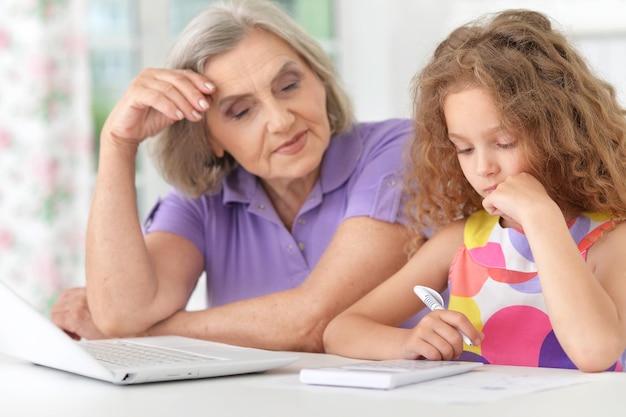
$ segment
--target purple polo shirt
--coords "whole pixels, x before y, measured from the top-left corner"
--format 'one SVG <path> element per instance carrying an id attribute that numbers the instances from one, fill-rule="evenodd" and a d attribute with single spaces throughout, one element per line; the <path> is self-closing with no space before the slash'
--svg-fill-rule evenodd
<path id="1" fill-rule="evenodd" d="M 177 234 L 194 243 L 204 255 L 207 280 L 207 299 L 211 307 L 296 287 L 306 279 L 324 252 L 341 222 L 349 217 L 366 216 L 389 222 L 403 222 L 401 182 L 402 152 L 412 132 L 411 120 L 396 120 L 356 124 L 350 132 L 332 138 L 323 159 L 320 177 L 296 218 L 291 233 L 281 222 L 258 179 L 240 167 L 226 178 L 219 193 L 189 200 L 174 189 L 155 206 L 148 218 L 145 227 L 146 232 L 163 231 Z"/>

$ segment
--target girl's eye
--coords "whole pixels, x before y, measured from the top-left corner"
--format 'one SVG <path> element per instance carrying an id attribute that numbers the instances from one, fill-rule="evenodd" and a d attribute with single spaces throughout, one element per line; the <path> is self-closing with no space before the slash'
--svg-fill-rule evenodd
<path id="1" fill-rule="evenodd" d="M 458 148 L 457 146 L 456 151 L 457 149 L 457 154 L 466 154 L 470 153 L 473 149 L 474 148 Z"/>
<path id="2" fill-rule="evenodd" d="M 508 143 L 500 144 L 498 146 L 503 149 L 511 149 L 516 147 L 517 146 L 517 142 L 515 142 L 517 141 Z"/>

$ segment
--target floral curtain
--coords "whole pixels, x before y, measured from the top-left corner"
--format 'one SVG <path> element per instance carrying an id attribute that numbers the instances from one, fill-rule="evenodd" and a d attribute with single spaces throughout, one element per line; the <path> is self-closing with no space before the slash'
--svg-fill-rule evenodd
<path id="1" fill-rule="evenodd" d="M 0 280 L 5 281 L 42 312 L 48 312 L 62 289 L 84 283 L 84 234 L 93 177 L 93 145 L 89 104 L 89 87 L 87 45 L 84 25 L 86 14 L 85 0 L 0 0 Z"/>

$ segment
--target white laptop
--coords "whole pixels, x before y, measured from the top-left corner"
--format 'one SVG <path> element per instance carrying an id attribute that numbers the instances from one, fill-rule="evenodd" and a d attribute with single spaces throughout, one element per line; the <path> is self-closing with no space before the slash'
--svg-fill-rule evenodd
<path id="1" fill-rule="evenodd" d="M 296 354 L 247 348 L 175 336 L 162 336 L 92 341 L 75 341 L 43 315 L 39 313 L 6 284 L 0 280 L 0 352 L 40 365 L 122 385 L 152 382 L 212 377 L 261 372 L 289 364 L 300 358 Z"/>

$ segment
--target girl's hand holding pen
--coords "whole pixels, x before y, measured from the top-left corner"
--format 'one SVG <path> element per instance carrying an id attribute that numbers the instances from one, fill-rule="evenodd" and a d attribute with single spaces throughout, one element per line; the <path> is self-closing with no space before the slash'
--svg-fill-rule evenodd
<path id="1" fill-rule="evenodd" d="M 414 292 L 431 311 L 445 310 L 442 297 L 438 292 L 430 288 L 419 285 L 416 285 L 413 289 Z M 439 330 L 435 330 L 434 327 L 435 323 L 444 322 L 450 326 L 455 327 L 455 329 L 461 336 L 465 344 L 469 346 L 479 345 L 482 338 L 482 333 L 476 343 L 464 333 L 451 323 L 448 323 L 445 319 L 437 320 L 437 322 L 432 322 L 424 317 L 418 326 L 423 325 L 428 325 L 430 322 L 433 326 L 434 334 L 447 340 L 449 344 L 453 344 L 444 337 L 445 332 Z M 438 349 L 442 355 L 442 359 L 448 359 L 441 349 Z M 433 341 L 432 345 L 436 347 L 439 342 Z M 458 357 L 457 349 L 454 349 L 455 351 L 454 357 Z M 427 355 L 422 355 L 426 357 L 430 359 Z"/>

